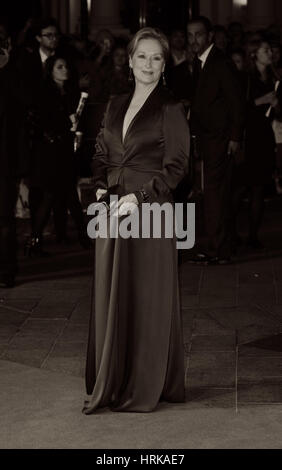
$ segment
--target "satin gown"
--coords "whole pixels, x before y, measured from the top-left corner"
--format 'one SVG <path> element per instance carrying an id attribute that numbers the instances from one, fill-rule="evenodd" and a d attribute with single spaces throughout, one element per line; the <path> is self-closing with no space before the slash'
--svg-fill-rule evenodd
<path id="1" fill-rule="evenodd" d="M 181 402 L 185 401 L 184 376 L 184 353 L 179 300 L 176 239 L 162 237 L 158 239 L 128 238 L 107 239 L 97 238 L 96 243 L 94 301 L 91 315 L 86 370 L 86 385 L 88 398 L 85 402 L 83 412 L 91 415 L 99 408 L 109 407 L 112 411 L 137 412 L 152 412 L 160 401 Z M 124 118 L 132 97 L 132 93 L 114 98 L 109 104 L 105 115 L 104 124 L 97 140 L 93 169 L 96 188 L 108 189 L 118 185 L 127 194 L 144 189 L 149 196 L 149 202 L 172 202 L 171 192 L 187 173 L 190 147 L 189 129 L 182 105 L 176 102 L 164 88 L 156 87 L 131 123 L 123 141 L 122 134 Z"/>

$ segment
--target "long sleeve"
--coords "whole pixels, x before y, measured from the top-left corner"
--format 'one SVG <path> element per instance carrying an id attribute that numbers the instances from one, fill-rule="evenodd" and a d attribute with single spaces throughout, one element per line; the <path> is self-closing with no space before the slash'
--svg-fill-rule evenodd
<path id="1" fill-rule="evenodd" d="M 190 133 L 188 123 L 185 114 L 183 105 L 179 103 L 170 103 L 165 106 L 164 114 L 163 129 L 165 144 L 165 154 L 163 160 L 163 165 L 162 170 L 147 183 L 142 187 L 149 196 L 149 201 L 152 202 L 160 196 L 163 195 L 168 194 L 177 187 L 178 183 L 183 179 L 188 170 L 188 166 L 190 151 Z"/>
<path id="2" fill-rule="evenodd" d="M 108 149 L 105 140 L 104 136 L 105 130 L 105 125 L 110 104 L 109 102 L 102 123 L 101 128 L 96 140 L 95 153 L 92 162 L 92 168 L 94 183 L 95 191 L 98 189 L 108 189 L 107 178 L 107 164 L 104 162 L 108 155 Z"/>

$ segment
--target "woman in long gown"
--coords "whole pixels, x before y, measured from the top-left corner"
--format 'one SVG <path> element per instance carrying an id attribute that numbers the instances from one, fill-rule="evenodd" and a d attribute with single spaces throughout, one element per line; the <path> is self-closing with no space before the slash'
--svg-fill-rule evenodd
<path id="1" fill-rule="evenodd" d="M 92 414 L 99 408 L 109 407 L 113 411 L 149 412 L 154 410 L 160 401 L 181 402 L 185 401 L 184 378 L 184 354 L 178 288 L 176 238 L 165 238 L 163 232 L 161 238 L 96 238 L 96 250 L 94 299 L 90 324 L 86 372 L 87 399 L 82 412 Z M 143 203 L 173 203 L 171 192 L 183 178 L 188 167 L 190 140 L 189 129 L 182 105 L 176 102 L 160 84 L 169 50 L 166 36 L 152 28 L 145 28 L 136 34 L 129 46 L 130 65 L 135 79 L 135 88 L 133 93 L 114 98 L 108 105 L 102 129 L 98 137 L 93 167 L 97 199 L 118 191 L 120 215 L 127 202 L 137 205 L 141 222 Z"/>

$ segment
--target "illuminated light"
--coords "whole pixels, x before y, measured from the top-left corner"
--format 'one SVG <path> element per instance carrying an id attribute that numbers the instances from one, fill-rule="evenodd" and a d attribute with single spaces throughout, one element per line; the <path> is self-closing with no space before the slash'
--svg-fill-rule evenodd
<path id="1" fill-rule="evenodd" d="M 248 5 L 248 0 L 233 0 L 233 2 L 234 6 L 239 7 L 237 6 L 241 7 L 244 7 Z"/>
<path id="2" fill-rule="evenodd" d="M 89 14 L 91 11 L 91 0 L 87 0 L 87 5 Z"/>

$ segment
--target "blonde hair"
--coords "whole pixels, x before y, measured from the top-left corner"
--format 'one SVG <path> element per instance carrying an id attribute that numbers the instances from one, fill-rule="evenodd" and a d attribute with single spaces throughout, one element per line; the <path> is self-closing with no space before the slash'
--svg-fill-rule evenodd
<path id="1" fill-rule="evenodd" d="M 137 48 L 140 41 L 144 39 L 153 39 L 157 40 L 160 44 L 162 48 L 165 61 L 167 61 L 169 57 L 170 48 L 169 47 L 169 42 L 166 36 L 159 30 L 154 28 L 146 27 L 147 28 L 143 28 L 137 32 L 130 42 L 128 46 L 128 53 L 131 58 L 134 54 Z"/>

